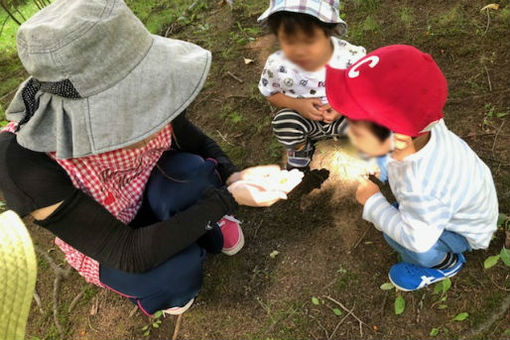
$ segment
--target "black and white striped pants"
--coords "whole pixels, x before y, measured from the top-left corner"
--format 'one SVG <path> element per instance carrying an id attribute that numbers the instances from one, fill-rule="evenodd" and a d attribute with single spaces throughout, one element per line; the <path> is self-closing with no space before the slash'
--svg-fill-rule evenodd
<path id="1" fill-rule="evenodd" d="M 308 140 L 317 140 L 325 138 L 330 138 L 336 136 L 345 136 L 346 125 L 346 119 L 342 117 L 330 124 L 321 121 L 317 121 L 306 119 L 297 112 L 290 109 L 283 109 L 277 113 L 272 122 L 273 132 L 279 142 L 283 144 L 287 148 L 291 149 L 296 146 L 303 144 Z"/>

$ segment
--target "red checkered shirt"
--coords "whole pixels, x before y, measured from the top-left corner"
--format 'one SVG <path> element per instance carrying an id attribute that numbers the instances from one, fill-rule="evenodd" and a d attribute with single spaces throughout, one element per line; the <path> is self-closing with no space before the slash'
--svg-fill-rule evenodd
<path id="1" fill-rule="evenodd" d="M 57 159 L 54 152 L 48 155 L 65 169 L 75 187 L 82 190 L 106 208 L 111 214 L 124 223 L 129 223 L 135 216 L 141 204 L 142 194 L 152 170 L 164 151 L 169 150 L 171 145 L 172 131 L 170 123 L 159 132 L 144 146 L 133 149 L 120 149 L 96 155 L 70 159 Z M 99 279 L 99 263 L 95 260 L 86 256 L 57 237 L 54 242 L 64 252 L 67 262 L 83 276 L 87 282 L 103 287 Z M 2 131 L 14 132 L 16 125 L 10 122 Z"/>

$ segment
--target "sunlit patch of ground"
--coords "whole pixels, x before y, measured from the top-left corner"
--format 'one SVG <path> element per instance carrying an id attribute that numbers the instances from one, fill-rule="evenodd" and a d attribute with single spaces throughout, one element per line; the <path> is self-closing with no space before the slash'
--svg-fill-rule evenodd
<path id="1" fill-rule="evenodd" d="M 354 197 L 354 192 L 361 178 L 371 173 L 374 173 L 379 169 L 374 159 L 368 161 L 361 158 L 357 150 L 345 139 L 335 140 L 329 140 L 321 141 L 316 144 L 316 150 L 312 161 L 310 165 L 311 170 L 316 170 L 325 169 L 329 171 L 329 176 L 322 184 L 320 188 L 312 191 L 310 195 L 318 194 L 320 191 L 329 190 L 333 191 L 332 199 L 335 201 L 350 196 Z"/>

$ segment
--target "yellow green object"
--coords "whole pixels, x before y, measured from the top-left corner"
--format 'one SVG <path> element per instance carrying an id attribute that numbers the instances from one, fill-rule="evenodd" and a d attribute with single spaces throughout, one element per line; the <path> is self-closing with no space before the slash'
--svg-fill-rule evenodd
<path id="1" fill-rule="evenodd" d="M 25 329 L 36 281 L 37 269 L 35 253 L 32 242 L 27 229 L 22 221 L 17 214 L 11 211 L 0 214 L 0 339 L 16 340 L 25 338 Z"/>

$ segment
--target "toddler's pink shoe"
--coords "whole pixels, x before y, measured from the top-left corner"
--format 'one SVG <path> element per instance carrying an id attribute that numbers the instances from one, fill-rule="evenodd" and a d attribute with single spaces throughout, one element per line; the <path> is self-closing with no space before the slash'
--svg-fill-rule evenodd
<path id="1" fill-rule="evenodd" d="M 234 255 L 240 251 L 244 245 L 244 236 L 240 224 L 241 222 L 233 217 L 234 216 L 225 215 L 218 223 L 222 233 L 223 237 L 223 245 L 222 252 L 227 255 L 231 256 Z"/>

